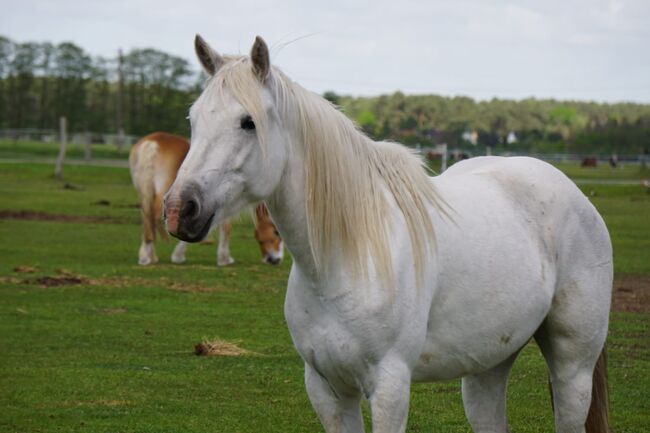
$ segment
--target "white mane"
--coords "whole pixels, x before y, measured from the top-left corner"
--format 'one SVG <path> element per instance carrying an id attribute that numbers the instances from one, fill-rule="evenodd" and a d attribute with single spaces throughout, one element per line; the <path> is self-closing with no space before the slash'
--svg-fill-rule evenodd
<path id="1" fill-rule="evenodd" d="M 318 271 L 327 273 L 334 249 L 342 257 L 338 259 L 349 265 L 359 276 L 368 277 L 368 258 L 372 258 L 379 277 L 385 282 L 393 281 L 393 270 L 388 235 L 392 222 L 389 217 L 386 188 L 403 213 L 411 240 L 415 272 L 421 284 L 424 257 L 432 252 L 435 245 L 435 234 L 427 209 L 428 204 L 444 211 L 444 205 L 426 172 L 422 162 L 413 152 L 399 144 L 387 142 L 375 142 L 359 131 L 355 124 L 326 100 L 296 84 L 276 68 L 272 68 L 268 81 L 276 102 L 281 121 L 295 141 L 294 145 L 303 147 L 305 156 L 305 187 L 309 242 Z M 230 58 L 212 80 L 207 91 L 220 91 L 227 88 L 249 113 L 255 122 L 263 149 L 268 121 L 260 96 L 262 85 L 253 73 L 249 57 Z"/>

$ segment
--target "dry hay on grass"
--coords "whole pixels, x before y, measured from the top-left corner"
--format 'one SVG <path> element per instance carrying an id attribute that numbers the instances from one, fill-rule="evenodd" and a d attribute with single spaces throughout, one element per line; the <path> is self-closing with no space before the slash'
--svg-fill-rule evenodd
<path id="1" fill-rule="evenodd" d="M 194 353 L 199 356 L 244 356 L 259 355 L 261 354 L 244 349 L 231 342 L 219 339 L 214 339 L 210 340 L 204 339 L 203 342 L 199 343 L 194 346 Z"/>
<path id="2" fill-rule="evenodd" d="M 13 269 L 13 272 L 20 273 L 34 273 L 38 271 L 39 270 L 37 267 L 28 265 L 19 265 Z"/>

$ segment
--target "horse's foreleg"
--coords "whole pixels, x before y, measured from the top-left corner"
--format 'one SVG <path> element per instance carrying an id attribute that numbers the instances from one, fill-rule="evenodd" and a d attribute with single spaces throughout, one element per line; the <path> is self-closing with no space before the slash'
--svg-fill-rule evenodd
<path id="1" fill-rule="evenodd" d="M 317 372 L 307 364 L 305 364 L 305 382 L 308 395 L 312 405 L 317 413 L 319 418 L 327 433 L 364 433 L 364 428 L 360 404 L 360 395 L 347 396 L 337 395 L 326 380 Z"/>
<path id="2" fill-rule="evenodd" d="M 507 425 L 506 408 L 506 390 L 509 373 L 518 353 L 516 353 L 502 363 L 491 369 L 482 373 L 464 377 L 462 381 L 462 395 L 465 413 L 474 433 L 505 433 L 509 432 Z"/>
<path id="3" fill-rule="evenodd" d="M 171 256 L 171 260 L 172 262 L 177 264 L 184 263 L 186 259 L 186 254 L 187 243 L 183 241 L 179 241 L 175 248 L 174 249 Z"/>
<path id="4" fill-rule="evenodd" d="M 234 260 L 230 254 L 229 243 L 230 239 L 230 235 L 232 227 L 230 221 L 225 221 L 220 227 L 218 248 L 217 253 L 217 266 L 226 266 L 234 263 Z"/>
<path id="5" fill-rule="evenodd" d="M 409 368 L 402 362 L 398 360 L 382 361 L 377 368 L 373 389 L 369 397 L 372 415 L 373 433 L 404 433 L 406 426 L 409 406 L 411 375 Z"/>

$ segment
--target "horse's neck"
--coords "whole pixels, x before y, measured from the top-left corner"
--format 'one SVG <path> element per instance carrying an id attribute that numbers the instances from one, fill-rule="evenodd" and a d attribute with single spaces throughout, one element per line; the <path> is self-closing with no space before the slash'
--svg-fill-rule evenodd
<path id="1" fill-rule="evenodd" d="M 296 265 L 300 266 L 304 275 L 316 277 L 316 269 L 309 241 L 307 223 L 304 162 L 301 151 L 290 152 L 289 162 L 287 162 L 283 176 L 277 189 L 267 201 L 268 207 L 274 222 L 281 233 L 285 244 L 289 250 Z"/>

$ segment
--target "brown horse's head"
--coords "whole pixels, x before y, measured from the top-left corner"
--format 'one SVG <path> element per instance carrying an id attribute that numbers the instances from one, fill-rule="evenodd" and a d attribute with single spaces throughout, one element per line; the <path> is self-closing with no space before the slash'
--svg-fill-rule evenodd
<path id="1" fill-rule="evenodd" d="M 268 210 L 264 204 L 260 202 L 255 209 L 256 226 L 255 231 L 255 237 L 259 244 L 264 262 L 269 264 L 276 265 L 282 261 L 284 249 L 282 239 L 269 214 Z"/>

